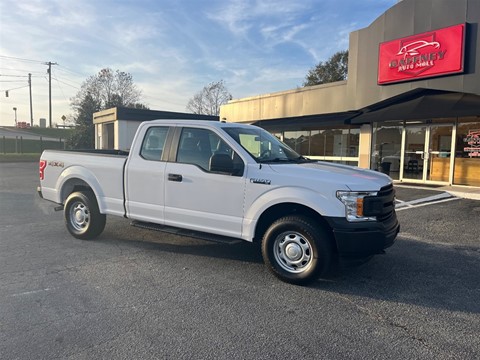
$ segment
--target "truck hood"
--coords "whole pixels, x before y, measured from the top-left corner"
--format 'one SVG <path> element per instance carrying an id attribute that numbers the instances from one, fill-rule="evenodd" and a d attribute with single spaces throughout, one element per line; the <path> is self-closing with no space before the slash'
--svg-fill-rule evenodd
<path id="1" fill-rule="evenodd" d="M 334 183 L 338 184 L 340 190 L 344 186 L 353 191 L 377 191 L 382 187 L 387 185 L 392 182 L 391 178 L 385 174 L 370 170 L 345 165 L 323 162 L 312 162 L 297 164 L 269 164 L 271 170 L 284 176 L 289 177 L 301 178 L 308 184 L 313 185 L 318 181 Z"/>

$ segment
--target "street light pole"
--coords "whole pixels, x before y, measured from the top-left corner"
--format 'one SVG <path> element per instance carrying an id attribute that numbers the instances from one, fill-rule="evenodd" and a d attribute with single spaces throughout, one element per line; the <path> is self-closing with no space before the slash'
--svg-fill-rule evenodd
<path id="1" fill-rule="evenodd" d="M 14 107 L 13 108 L 15 115 L 15 126 L 17 126 L 17 109 L 18 108 Z"/>

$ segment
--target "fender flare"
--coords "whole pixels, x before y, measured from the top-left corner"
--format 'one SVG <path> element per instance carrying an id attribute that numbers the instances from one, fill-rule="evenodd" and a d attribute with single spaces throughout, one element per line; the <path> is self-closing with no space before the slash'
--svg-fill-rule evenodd
<path id="1" fill-rule="evenodd" d="M 317 213 L 321 216 L 342 216 L 344 213 L 344 206 L 335 198 L 330 198 L 320 193 L 307 188 L 301 187 L 282 186 L 271 190 L 262 194 L 254 201 L 245 213 L 243 224 L 242 238 L 252 241 L 255 235 L 255 231 L 259 220 L 262 214 L 273 206 L 288 203 L 298 204 L 309 208 Z"/>
<path id="2" fill-rule="evenodd" d="M 81 166 L 70 166 L 62 171 L 57 180 L 56 189 L 60 189 L 57 193 L 57 202 L 63 204 L 70 193 L 72 192 L 67 188 L 72 185 L 72 190 L 74 185 L 87 185 L 94 193 L 101 213 L 104 213 L 105 205 L 102 200 L 104 196 L 102 189 L 97 179 L 91 171 Z"/>

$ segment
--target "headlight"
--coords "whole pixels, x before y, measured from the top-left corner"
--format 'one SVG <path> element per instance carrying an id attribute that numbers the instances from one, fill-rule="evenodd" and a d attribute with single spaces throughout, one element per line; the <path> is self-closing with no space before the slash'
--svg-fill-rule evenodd
<path id="1" fill-rule="evenodd" d="M 364 216 L 364 197 L 369 196 L 376 196 L 378 192 L 357 192 L 341 191 L 337 191 L 336 195 L 339 200 L 345 205 L 346 217 L 347 221 L 351 222 L 368 221 L 375 221 L 376 217 L 369 216 Z"/>

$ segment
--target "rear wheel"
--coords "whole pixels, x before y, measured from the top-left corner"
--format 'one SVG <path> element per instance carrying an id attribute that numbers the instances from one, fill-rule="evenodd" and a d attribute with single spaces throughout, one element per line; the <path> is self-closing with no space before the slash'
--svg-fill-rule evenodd
<path id="1" fill-rule="evenodd" d="M 64 214 L 67 230 L 75 237 L 81 239 L 92 239 L 100 235 L 105 228 L 106 220 L 106 216 L 100 213 L 95 196 L 92 192 L 88 191 L 73 192 L 67 199 L 65 203 Z"/>
<path id="2" fill-rule="evenodd" d="M 331 238 L 330 234 L 308 217 L 302 216 L 288 216 L 279 219 L 272 224 L 265 233 L 262 243 L 262 253 L 264 261 L 274 275 L 284 281 L 295 284 L 306 284 L 327 273 L 331 266 L 333 254 Z"/>

